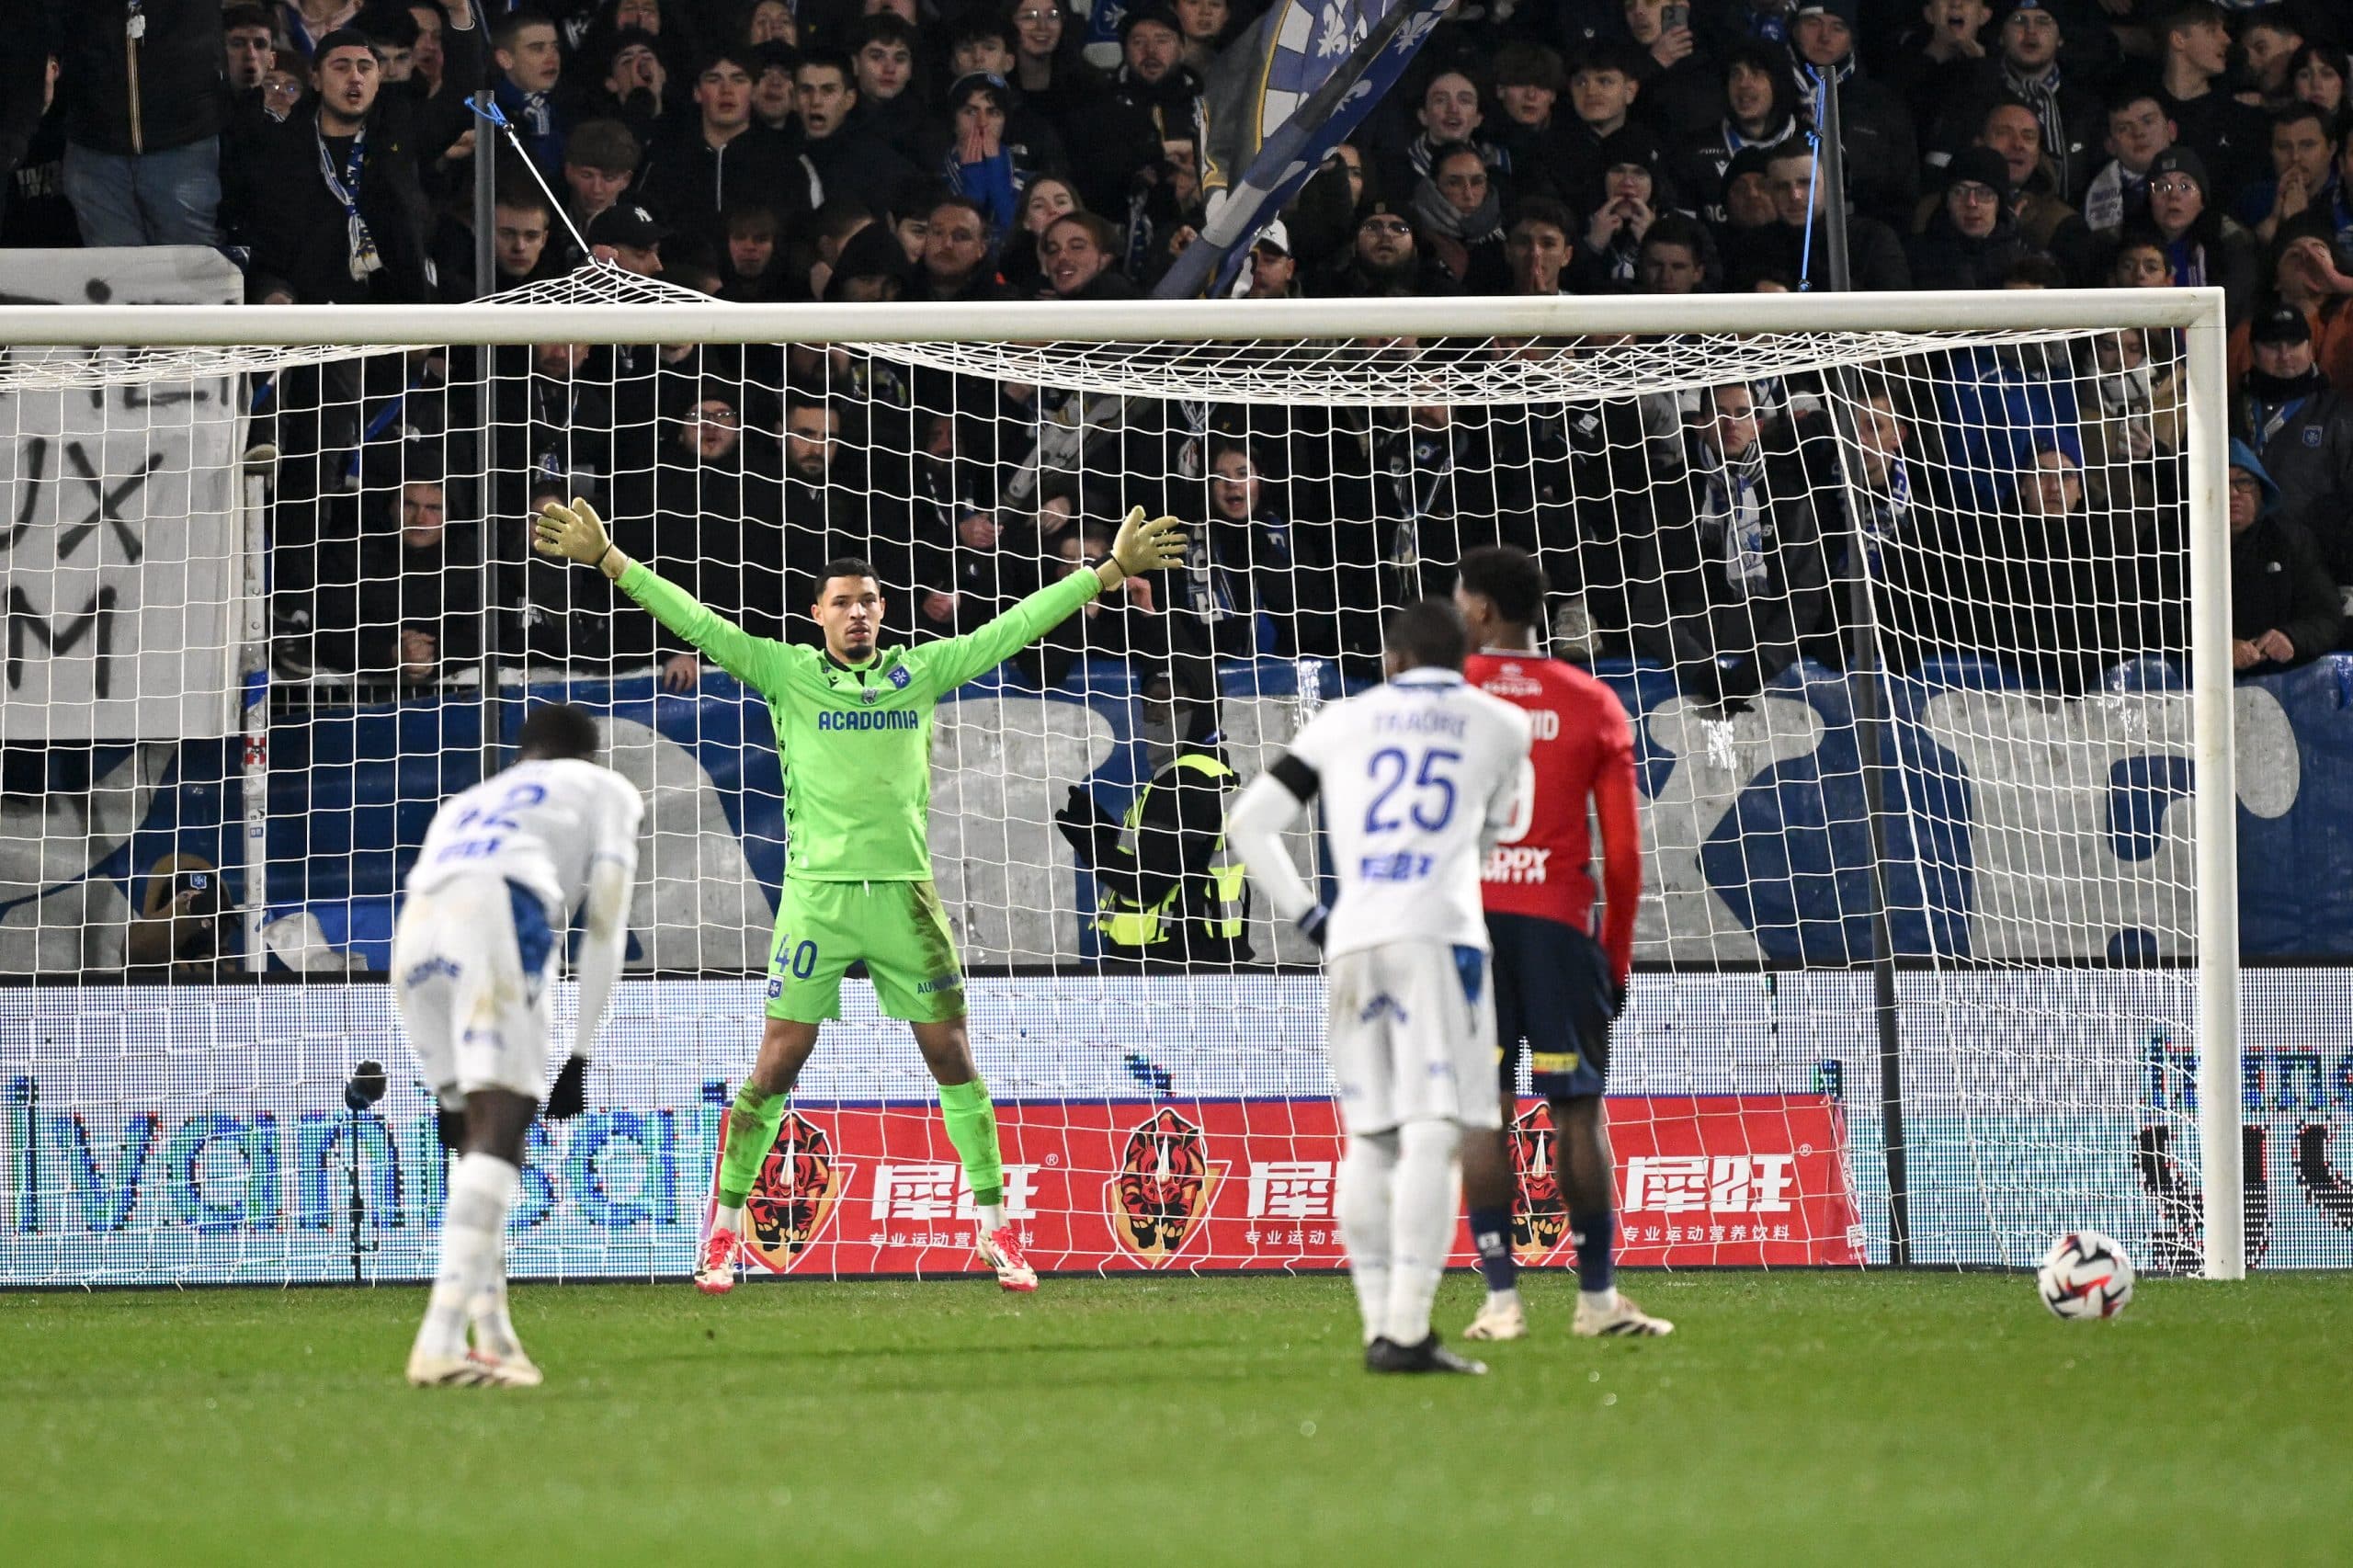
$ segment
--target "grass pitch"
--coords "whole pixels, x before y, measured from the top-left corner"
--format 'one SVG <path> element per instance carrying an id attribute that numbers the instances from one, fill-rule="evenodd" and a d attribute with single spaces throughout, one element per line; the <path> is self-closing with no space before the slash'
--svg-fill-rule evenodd
<path id="1" fill-rule="evenodd" d="M 1670 1340 L 1583 1342 L 1567 1336 L 1573 1280 L 1552 1274 L 1528 1281 L 1536 1336 L 1490 1349 L 1488 1379 L 1371 1379 L 1358 1369 L 1352 1302 L 1341 1278 L 1051 1279 L 1026 1301 L 978 1282 L 750 1285 L 716 1302 L 680 1286 L 517 1288 L 517 1326 L 551 1380 L 540 1391 L 410 1391 L 399 1379 L 421 1289 L 0 1296 L 0 1556 L 11 1562 L 466 1561 L 1007 1563 L 1769 1562 L 2064 1561 L 2343 1562 L 2353 1548 L 2345 1482 L 2353 1459 L 2353 1280 L 2318 1276 L 2149 1284 L 2120 1321 L 2066 1325 L 2048 1317 L 2021 1277 L 1792 1273 L 1631 1278 L 1638 1298 L 1679 1324 Z M 1439 1303 L 1449 1338 L 1474 1309 L 1475 1281 L 1453 1276 Z"/>

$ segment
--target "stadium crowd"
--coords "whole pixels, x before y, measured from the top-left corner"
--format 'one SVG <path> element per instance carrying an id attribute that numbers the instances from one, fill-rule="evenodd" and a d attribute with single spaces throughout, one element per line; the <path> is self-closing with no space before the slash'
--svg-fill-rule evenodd
<path id="1" fill-rule="evenodd" d="M 529 559 L 521 520 L 541 498 L 584 494 L 608 507 L 620 542 L 754 630 L 792 636 L 808 571 L 837 552 L 870 557 L 916 635 L 954 633 L 1094 553 L 1130 504 L 1199 519 L 1192 566 L 1097 606 L 1032 654 L 1030 677 L 1051 684 L 1089 652 L 1162 670 L 1218 655 L 1319 656 L 1370 674 L 1382 604 L 1445 586 L 1462 550 L 1501 540 L 1537 550 L 1559 589 L 1566 645 L 1665 660 L 1706 698 L 1738 702 L 1800 657 L 1840 658 L 1845 577 L 1881 575 L 1899 642 L 1984 650 L 2064 688 L 2131 648 L 2177 645 L 2181 360 L 2169 334 L 2122 332 L 2067 347 L 1962 350 L 1829 387 L 1793 378 L 1589 405 L 1373 410 L 1133 403 L 1104 420 L 1073 392 L 910 369 L 841 350 L 540 344 L 489 357 L 394 353 L 255 381 L 255 453 L 271 471 L 277 672 L 290 684 L 327 670 L 398 690 L 474 677 L 487 636 L 511 663 L 582 674 L 656 668 L 668 689 L 693 689 L 702 667 L 595 579 Z M 461 301 L 563 278 L 589 259 L 734 301 L 1144 298 L 1225 197 L 1258 77 L 1260 0 L 0 0 L 11 46 L 0 73 L 0 245 L 218 245 L 238 263 L 253 303 Z M 1425 42 L 1410 73 L 1253 245 L 1236 290 L 1256 298 L 1782 290 L 1834 284 L 1827 204 L 1845 202 L 1843 271 L 1857 290 L 2222 286 L 2230 301 L 2239 669 L 2277 670 L 2339 646 L 2353 570 L 2353 29 L 2336 5 L 2105 0 L 1464 0 Z M 1812 131 L 1821 76 L 1839 82 L 1848 188 L 1827 191 Z M 491 276 L 476 278 L 473 165 L 495 159 Z M 511 137 L 468 108 L 487 88 Z"/>

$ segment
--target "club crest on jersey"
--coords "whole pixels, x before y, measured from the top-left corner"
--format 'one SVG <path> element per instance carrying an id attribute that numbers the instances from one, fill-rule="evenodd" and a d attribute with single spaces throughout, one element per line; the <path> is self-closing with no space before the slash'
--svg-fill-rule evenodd
<path id="1" fill-rule="evenodd" d="M 1180 1252 L 1206 1219 L 1216 1185 L 1225 1167 L 1210 1163 L 1204 1131 L 1171 1108 L 1164 1108 L 1129 1131 L 1117 1173 L 1106 1186 L 1107 1213 L 1119 1243 L 1148 1267 L 1163 1267 Z"/>
<path id="2" fill-rule="evenodd" d="M 757 1174 L 745 1209 L 746 1247 L 771 1271 L 788 1271 L 801 1254 L 820 1236 L 831 1220 L 850 1174 L 850 1167 L 836 1159 L 827 1132 L 796 1111 L 788 1111 L 778 1128 L 775 1140 Z M 722 1149 L 734 1119 L 732 1113 L 723 1124 Z"/>
<path id="3" fill-rule="evenodd" d="M 904 689 L 911 684 L 911 674 L 905 666 L 902 665 L 892 668 L 888 677 L 893 688 Z"/>
<path id="4" fill-rule="evenodd" d="M 1515 1180 L 1511 1245 L 1517 1257 L 1525 1265 L 1534 1265 L 1552 1256 L 1567 1233 L 1568 1217 L 1556 1164 L 1556 1137 L 1547 1104 L 1540 1099 L 1514 1119 L 1509 1132 Z"/>
<path id="5" fill-rule="evenodd" d="M 863 704 L 872 705 L 880 701 L 882 693 L 878 689 L 870 686 L 861 686 L 859 699 Z"/>

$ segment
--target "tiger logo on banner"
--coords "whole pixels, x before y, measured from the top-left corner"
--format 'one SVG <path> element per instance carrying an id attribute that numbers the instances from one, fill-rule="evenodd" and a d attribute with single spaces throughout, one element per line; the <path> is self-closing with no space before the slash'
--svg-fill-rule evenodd
<path id="1" fill-rule="evenodd" d="M 746 1248 L 771 1271 L 787 1272 L 803 1251 L 823 1233 L 835 1210 L 850 1169 L 836 1158 L 829 1134 L 796 1111 L 788 1111 L 779 1127 L 774 1144 L 762 1164 L 745 1207 Z"/>
<path id="2" fill-rule="evenodd" d="M 1172 1108 L 1164 1108 L 1131 1131 L 1122 1148 L 1117 1173 L 1106 1186 L 1107 1211 L 1114 1235 L 1121 1246 L 1150 1267 L 1163 1267 L 1187 1244 L 1207 1216 L 1223 1166 L 1211 1165 L 1204 1131 Z"/>
<path id="3" fill-rule="evenodd" d="M 1515 1179 L 1512 1238 L 1513 1252 L 1523 1265 L 1541 1263 L 1558 1247 L 1568 1229 L 1568 1220 L 1555 1162 L 1556 1135 L 1546 1102 L 1537 1099 L 1514 1119 L 1509 1132 Z"/>

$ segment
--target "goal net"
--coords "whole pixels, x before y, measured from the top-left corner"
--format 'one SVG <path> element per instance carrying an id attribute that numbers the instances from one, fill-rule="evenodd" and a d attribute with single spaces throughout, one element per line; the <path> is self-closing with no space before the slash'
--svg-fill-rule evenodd
<path id="1" fill-rule="evenodd" d="M 1380 677 L 1384 614 L 1450 585 L 1464 551 L 1498 543 L 1533 551 L 1551 580 L 1545 644 L 1608 682 L 1634 723 L 1644 854 L 1634 978 L 1609 1076 L 1628 1264 L 2023 1266 L 2073 1227 L 2124 1237 L 2146 1268 L 2232 1274 L 2269 1239 L 2238 1234 L 2234 930 L 2222 517 L 2219 307 L 2209 295 L 1383 301 L 1246 306 L 739 307 L 599 268 L 486 306 L 396 312 L 173 308 L 11 310 L 0 387 L 7 633 L 0 889 L 0 1073 L 6 1088 L 0 1283 L 426 1278 L 442 1174 L 431 1114 L 383 983 L 403 878 L 438 801 L 500 765 L 532 705 L 581 703 L 648 802 L 624 983 L 577 1121 L 537 1129 L 509 1252 L 517 1277 L 676 1277 L 690 1267 L 728 1100 L 750 1064 L 770 983 L 814 962 L 805 944 L 773 945 L 788 773 L 842 760 L 777 755 L 767 705 L 591 573 L 532 557 L 527 518 L 545 498 L 593 500 L 625 550 L 757 635 L 812 642 L 812 575 L 836 556 L 870 561 L 887 598 L 886 642 L 960 636 L 1096 553 L 1131 506 L 1188 521 L 1188 565 L 1102 598 L 939 706 L 931 731 L 930 848 L 1006 1143 L 1008 1204 L 1044 1269 L 1338 1267 L 1322 984 L 1310 947 L 1247 906 L 1215 808 L 1320 707 Z M 954 1273 L 968 1268 L 971 1201 L 920 1058 L 855 971 L 764 1167 L 751 1211 L 762 1262 L 780 1274 Z M 1540 1100 L 1513 1122 L 1522 1257 L 1558 1267 L 1573 1255 Z M 1574 876 L 1505 845 L 1493 875 Z"/>

